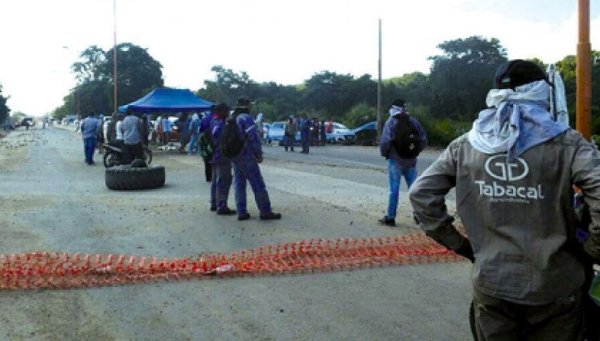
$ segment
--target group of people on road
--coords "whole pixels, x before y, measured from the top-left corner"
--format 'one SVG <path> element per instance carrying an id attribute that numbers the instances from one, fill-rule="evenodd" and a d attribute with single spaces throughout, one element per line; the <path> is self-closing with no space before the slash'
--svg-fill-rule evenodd
<path id="1" fill-rule="evenodd" d="M 473 290 L 471 326 L 475 340 L 600 340 L 600 307 L 594 304 L 588 293 L 594 275 L 593 264 L 600 264 L 600 155 L 595 147 L 551 112 L 549 108 L 566 108 L 564 89 L 558 83 L 550 81 L 545 72 L 534 63 L 522 60 L 514 60 L 499 66 L 495 76 L 495 87 L 489 91 L 486 102 L 489 108 L 480 112 L 470 131 L 452 142 L 435 162 L 418 179 L 416 172 L 417 155 L 426 144 L 425 133 L 419 122 L 408 114 L 405 101 L 398 99 L 391 104 L 380 142 L 381 155 L 388 159 L 389 191 L 388 213 L 378 222 L 391 226 L 395 225 L 400 178 L 405 177 L 415 220 L 429 237 L 473 262 Z M 456 205 L 464 232 L 459 232 L 445 203 L 447 193 L 456 187 Z M 585 222 L 577 219 L 574 206 L 575 186 L 579 189 L 589 213 Z"/>
<path id="2" fill-rule="evenodd" d="M 147 125 L 141 115 L 136 113 L 129 108 L 125 114 L 117 114 L 113 116 L 111 120 L 104 122 L 94 114 L 90 114 L 80 123 L 79 128 L 83 137 L 84 147 L 85 163 L 89 165 L 94 165 L 95 163 L 93 158 L 97 144 L 100 141 L 122 148 L 121 163 L 129 163 L 136 159 L 144 159 L 144 144 L 147 143 Z"/>
<path id="3" fill-rule="evenodd" d="M 205 116 L 201 124 L 201 133 L 206 134 L 212 150 L 208 160 L 212 168 L 210 199 L 210 210 L 215 211 L 217 215 L 237 215 L 237 220 L 246 220 L 251 218 L 247 208 L 246 191 L 247 183 L 249 183 L 254 195 L 259 212 L 259 218 L 263 220 L 281 219 L 281 214 L 273 212 L 269 195 L 258 164 L 262 162 L 262 144 L 255 122 L 250 114 L 251 101 L 245 97 L 241 97 L 237 101 L 233 111 L 230 116 L 230 108 L 222 102 L 213 108 L 211 114 Z M 229 191 L 233 180 L 236 210 L 229 208 L 228 203 Z"/>
<path id="4" fill-rule="evenodd" d="M 292 115 L 290 115 L 284 126 L 284 131 L 283 144 L 286 151 L 294 152 L 294 146 L 296 141 L 296 137 L 298 130 L 300 133 L 300 137 L 301 153 L 309 154 L 310 146 L 314 146 L 325 145 L 327 139 L 325 134 L 333 132 L 333 123 L 331 120 L 319 122 L 316 117 L 309 119 L 307 114 L 303 113 L 298 120 Z"/>
<path id="5" fill-rule="evenodd" d="M 489 108 L 480 112 L 470 131 L 452 142 L 435 162 L 418 178 L 416 168 L 418 156 L 427 145 L 427 136 L 420 122 L 410 114 L 405 99 L 396 99 L 391 103 L 380 141 L 380 153 L 387 161 L 389 185 L 388 208 L 378 223 L 395 227 L 401 179 L 405 179 L 415 220 L 429 237 L 473 262 L 472 329 L 477 340 L 595 340 L 600 339 L 598 307 L 592 304 L 587 292 L 594 274 L 592 265 L 600 263 L 600 154 L 593 145 L 551 113 L 549 108 L 558 108 L 565 102 L 564 93 L 535 63 L 514 59 L 499 67 L 495 76 L 495 87 L 489 91 L 486 101 Z M 262 219 L 281 219 L 281 214 L 272 211 L 271 203 L 259 165 L 262 161 L 262 146 L 257 125 L 250 115 L 251 100 L 243 97 L 238 99 L 232 113 L 225 103 L 218 104 L 202 120 L 196 115 L 191 118 L 186 127 L 199 134 L 192 141 L 206 137 L 210 151 L 205 159 L 211 168 L 210 210 L 219 215 L 237 215 L 238 220 L 250 219 L 246 203 L 246 186 L 250 183 Z M 123 143 L 132 159 L 140 154 L 142 121 L 129 111 L 121 124 Z M 311 121 L 305 114 L 297 121 L 290 116 L 285 127 L 286 149 L 293 151 L 296 132 L 301 132 L 302 152 L 309 153 Z M 88 117 L 81 124 L 87 163 L 91 164 L 99 123 L 96 118 Z M 578 220 L 573 205 L 575 186 L 580 190 L 589 213 L 587 223 Z M 452 188 L 456 188 L 456 205 L 464 231 L 458 229 L 446 205 L 446 196 Z M 235 211 L 227 205 L 232 182 L 235 194 Z M 162 131 L 168 135 L 167 123 Z"/>

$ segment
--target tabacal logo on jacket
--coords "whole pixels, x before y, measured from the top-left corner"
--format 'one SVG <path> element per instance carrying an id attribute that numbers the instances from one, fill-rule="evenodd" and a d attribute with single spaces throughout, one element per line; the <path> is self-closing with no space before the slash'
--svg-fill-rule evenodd
<path id="1" fill-rule="evenodd" d="M 484 196 L 488 198 L 492 201 L 503 202 L 513 202 L 528 203 L 532 200 L 544 199 L 541 183 L 534 186 L 518 186 L 513 183 L 527 178 L 530 169 L 526 161 L 522 158 L 518 158 L 510 163 L 507 159 L 507 155 L 495 155 L 487 159 L 485 163 L 485 172 L 493 179 L 490 183 L 479 179 L 474 182 L 477 186 L 480 196 Z"/>

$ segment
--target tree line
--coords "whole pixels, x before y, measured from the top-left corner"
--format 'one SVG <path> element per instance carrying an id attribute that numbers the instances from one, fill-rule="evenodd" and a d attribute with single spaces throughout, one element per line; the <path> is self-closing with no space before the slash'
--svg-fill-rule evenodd
<path id="1" fill-rule="evenodd" d="M 397 97 L 406 98 L 411 113 L 419 118 L 427 130 L 432 144 L 444 145 L 468 129 L 480 110 L 484 109 L 487 92 L 493 87 L 494 74 L 498 66 L 507 61 L 507 52 L 498 39 L 473 36 L 467 38 L 445 41 L 437 46 L 442 53 L 428 58 L 432 63 L 429 74 L 415 72 L 384 80 L 382 88 L 382 101 L 384 106 Z M 323 71 L 314 74 L 300 85 L 285 85 L 274 82 L 256 82 L 244 71 L 237 72 L 220 65 L 211 67 L 215 78 L 206 81 L 196 92 L 198 96 L 214 102 L 225 102 L 231 105 L 241 95 L 248 96 L 254 100 L 253 113 L 263 112 L 267 121 L 285 120 L 288 116 L 304 113 L 324 119 L 331 118 L 352 127 L 367 123 L 376 119 L 377 82 L 368 74 L 360 76 Z M 82 52 L 79 60 L 71 66 L 78 83 L 64 98 L 63 105 L 52 112 L 55 117 L 59 118 L 69 113 L 111 113 L 113 100 L 112 88 L 113 80 L 112 49 L 105 51 L 96 46 L 91 46 Z M 124 43 L 117 46 L 118 86 L 118 104 L 122 105 L 138 99 L 154 88 L 163 86 L 162 65 L 143 48 L 130 43 Z M 564 80 L 571 119 L 574 123 L 575 101 L 575 56 L 567 56 L 555 63 Z M 593 133 L 600 133 L 600 95 L 592 98 Z M 600 62 L 594 62 L 592 69 L 592 93 L 600 93 Z M 593 51 L 593 61 L 600 60 L 600 52 Z M 541 60 L 533 57 L 531 60 L 546 68 Z"/>

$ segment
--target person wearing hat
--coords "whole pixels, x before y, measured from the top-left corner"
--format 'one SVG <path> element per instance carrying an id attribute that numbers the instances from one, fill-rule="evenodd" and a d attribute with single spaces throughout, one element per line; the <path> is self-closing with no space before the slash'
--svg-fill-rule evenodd
<path id="1" fill-rule="evenodd" d="M 270 199 L 258 164 L 262 162 L 262 146 L 257 132 L 256 125 L 249 113 L 251 104 L 250 100 L 246 97 L 240 97 L 237 101 L 232 116 L 236 123 L 244 145 L 239 155 L 231 158 L 233 164 L 234 176 L 234 184 L 236 204 L 238 220 L 246 220 L 250 218 L 246 205 L 246 183 L 249 182 L 255 197 L 256 203 L 260 212 L 259 219 L 266 220 L 281 219 L 281 214 L 272 212 Z"/>
<path id="2" fill-rule="evenodd" d="M 426 134 L 419 121 L 410 115 L 406 109 L 406 101 L 400 98 L 393 101 L 390 106 L 389 111 L 390 118 L 385 122 L 380 142 L 380 153 L 388 162 L 389 192 L 388 205 L 386 215 L 377 221 L 381 224 L 389 226 L 395 226 L 395 221 L 399 197 L 400 187 L 402 177 L 404 177 L 408 190 L 417 177 L 417 172 L 416 167 L 418 154 L 426 147 L 427 141 Z M 412 143 L 405 135 L 409 135 L 412 133 L 417 140 L 415 146 L 414 152 L 405 153 L 405 147 Z"/>
<path id="3" fill-rule="evenodd" d="M 589 257 L 600 261 L 600 156 L 595 148 L 578 133 L 563 123 L 555 122 L 548 109 L 551 86 L 544 73 L 534 62 L 514 60 L 499 66 L 495 79 L 495 87 L 489 91 L 486 101 L 489 108 L 480 112 L 470 131 L 452 142 L 441 155 L 415 182 L 409 192 L 410 200 L 421 227 L 431 238 L 473 262 L 472 276 L 473 286 L 474 328 L 478 340 L 580 340 L 583 328 L 582 307 L 582 289 L 585 269 L 578 255 L 582 248 Z M 575 216 L 572 203 L 574 185 L 581 188 L 591 213 L 590 235 L 580 248 L 575 239 Z M 445 195 L 455 186 L 457 210 L 466 234 L 457 230 L 445 204 Z"/>

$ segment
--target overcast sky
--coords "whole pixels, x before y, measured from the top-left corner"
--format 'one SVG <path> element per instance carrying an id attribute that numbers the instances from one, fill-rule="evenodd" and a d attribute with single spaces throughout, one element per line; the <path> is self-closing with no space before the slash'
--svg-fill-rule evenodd
<path id="1" fill-rule="evenodd" d="M 435 46 L 444 41 L 477 35 L 498 38 L 507 51 L 510 59 L 539 57 L 546 63 L 556 62 L 567 55 L 576 53 L 577 38 L 577 1 L 573 0 L 403 0 L 311 0 L 297 1 L 275 0 L 225 0 L 213 1 L 179 0 L 117 0 L 117 42 L 131 42 L 144 48 L 163 65 L 163 76 L 167 86 L 198 90 L 206 79 L 213 79 L 214 75 L 210 70 L 213 65 L 222 65 L 237 72 L 246 71 L 254 81 L 273 81 L 283 84 L 298 84 L 323 70 L 360 75 L 367 73 L 377 77 L 377 19 L 383 20 L 383 78 L 399 76 L 412 71 L 429 72 L 430 64 L 427 57 L 441 53 Z M 0 56 L 0 81 L 10 109 L 33 115 L 42 115 L 61 105 L 62 99 L 76 83 L 69 67 L 87 46 L 97 45 L 108 51 L 113 45 L 113 0 L 1 0 L 0 25 L 2 52 Z M 591 0 L 591 48 L 600 50 L 600 1 Z"/>

